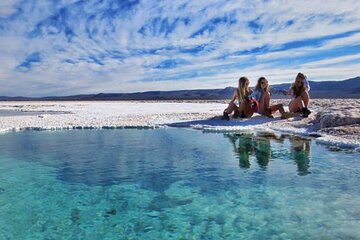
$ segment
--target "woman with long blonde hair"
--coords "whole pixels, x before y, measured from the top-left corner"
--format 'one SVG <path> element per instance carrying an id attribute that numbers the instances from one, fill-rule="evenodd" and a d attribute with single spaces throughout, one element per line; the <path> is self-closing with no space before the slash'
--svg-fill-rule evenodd
<path id="1" fill-rule="evenodd" d="M 225 120 L 230 120 L 229 114 L 234 113 L 233 117 L 238 117 L 245 118 L 250 117 L 252 116 L 254 112 L 251 107 L 251 106 L 247 100 L 248 96 L 253 92 L 249 89 L 249 79 L 246 77 L 240 77 L 239 81 L 238 82 L 238 88 L 235 90 L 233 95 L 227 108 L 224 110 L 222 119 Z M 235 104 L 236 99 L 238 101 L 238 105 Z"/>
<path id="2" fill-rule="evenodd" d="M 257 84 L 255 88 L 253 93 L 251 94 L 250 98 L 255 98 L 259 103 L 259 107 L 257 112 L 260 114 L 273 118 L 272 114 L 278 111 L 280 112 L 281 116 L 282 119 L 288 118 L 292 116 L 289 112 L 285 112 L 283 105 L 283 104 L 270 105 L 270 100 L 271 96 L 270 91 L 270 86 L 267 79 L 264 77 L 260 77 L 257 82 Z"/>
<path id="3" fill-rule="evenodd" d="M 292 99 L 289 104 L 289 111 L 294 113 L 298 112 L 302 113 L 303 118 L 304 117 L 308 117 L 308 115 L 312 113 L 311 112 L 308 108 L 309 103 L 310 101 L 310 97 L 309 93 L 310 87 L 307 78 L 302 72 L 298 73 L 288 92 L 285 92 L 286 95 L 291 95 Z"/>

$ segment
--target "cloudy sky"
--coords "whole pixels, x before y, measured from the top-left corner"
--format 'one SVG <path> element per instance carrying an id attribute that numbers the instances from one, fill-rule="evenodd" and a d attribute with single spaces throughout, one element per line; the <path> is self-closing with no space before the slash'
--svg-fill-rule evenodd
<path id="1" fill-rule="evenodd" d="M 94 0 L 0 0 L 0 95 L 13 96 L 33 96 L 66 95 L 93 93 L 137 92 L 142 91 L 235 87 L 240 76 L 249 76 L 253 86 L 259 76 L 266 76 L 272 84 L 292 81 L 297 72 L 302 71 L 306 73 L 310 80 L 318 81 L 329 80 L 342 80 L 360 75 L 360 0 L 312 0 L 308 1 L 226 0 Z"/>

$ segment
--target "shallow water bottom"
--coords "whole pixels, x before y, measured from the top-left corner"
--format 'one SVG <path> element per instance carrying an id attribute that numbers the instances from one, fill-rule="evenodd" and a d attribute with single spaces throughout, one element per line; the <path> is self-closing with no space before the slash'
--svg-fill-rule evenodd
<path id="1" fill-rule="evenodd" d="M 165 129 L 145 130 L 124 129 L 112 130 L 36 131 L 11 133 L 0 136 L 0 239 L 358 239 L 360 219 L 360 188 L 358 184 L 360 173 L 359 153 L 340 149 L 333 151 L 308 139 L 288 136 L 259 133 L 255 135 L 238 133 L 212 134 L 186 129 Z"/>

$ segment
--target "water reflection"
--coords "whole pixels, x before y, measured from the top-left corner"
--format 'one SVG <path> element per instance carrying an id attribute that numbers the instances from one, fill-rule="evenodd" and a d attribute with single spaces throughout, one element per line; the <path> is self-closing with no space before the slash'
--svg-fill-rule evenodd
<path id="1" fill-rule="evenodd" d="M 296 165 L 298 174 L 302 176 L 309 174 L 310 162 L 310 140 L 303 138 L 295 136 L 287 136 L 283 135 L 277 136 L 272 133 L 265 133 L 251 134 L 238 133 L 234 134 L 224 134 L 225 137 L 229 139 L 236 157 L 238 158 L 239 162 L 239 167 L 245 169 L 249 169 L 251 166 L 251 159 L 253 156 L 256 160 L 257 164 L 261 169 L 266 170 L 271 158 L 274 155 L 271 149 L 272 142 L 281 144 L 287 146 L 287 144 L 284 144 L 285 140 L 288 139 L 290 148 L 287 155 L 291 157 Z"/>
<path id="2" fill-rule="evenodd" d="M 250 163 L 250 156 L 254 150 L 254 148 L 253 143 L 254 143 L 252 135 L 245 134 L 243 135 L 234 134 L 232 135 L 226 135 L 224 136 L 228 137 L 233 147 L 233 151 L 234 151 L 239 160 L 239 167 L 242 168 L 249 168 L 251 164 Z"/>
<path id="3" fill-rule="evenodd" d="M 303 176 L 308 174 L 312 172 L 309 171 L 310 163 L 310 140 L 300 138 L 296 136 L 293 136 L 289 138 L 290 144 L 291 142 L 291 147 L 290 151 L 291 155 L 297 166 L 297 168 L 298 174 Z"/>
<path id="4" fill-rule="evenodd" d="M 35 162 L 52 169 L 56 178 L 64 182 L 81 183 L 91 186 L 96 185 L 113 185 L 122 182 L 135 182 L 146 188 L 161 192 L 175 182 L 184 179 L 203 186 L 207 189 L 216 188 L 240 176 L 236 165 L 245 170 L 256 168 L 269 172 L 272 165 L 281 169 L 291 169 L 292 174 L 297 167 L 297 174 L 302 176 L 310 173 L 310 140 L 292 136 L 277 135 L 270 133 L 247 134 L 243 133 L 231 134 L 207 134 L 200 131 L 172 129 L 142 130 L 122 129 L 124 130 L 107 130 L 99 131 L 89 130 L 75 131 L 43 132 L 27 131 L 18 133 L 2 135 L 0 147 L 0 159 L 9 159 L 30 162 Z M 230 165 L 223 165 L 224 156 L 231 157 Z M 284 174 L 279 170 L 275 169 L 275 174 Z"/>

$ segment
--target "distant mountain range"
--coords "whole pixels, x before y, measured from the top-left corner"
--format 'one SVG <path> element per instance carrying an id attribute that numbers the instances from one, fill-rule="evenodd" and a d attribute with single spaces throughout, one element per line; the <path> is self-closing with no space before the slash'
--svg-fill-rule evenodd
<path id="1" fill-rule="evenodd" d="M 313 98 L 360 98 L 360 76 L 353 78 L 341 81 L 325 81 L 319 82 L 309 81 L 310 87 L 310 96 Z M 274 89 L 289 89 L 291 84 L 278 84 L 271 87 Z"/>
<path id="2" fill-rule="evenodd" d="M 131 93 L 105 93 L 81 95 L 65 96 L 31 97 L 14 97 L 0 96 L 0 101 L 77 101 L 108 100 L 211 100 L 230 99 L 235 89 L 236 88 L 230 87 L 222 89 L 209 89 L 189 90 L 167 91 L 154 91 Z M 360 98 L 360 77 L 353 78 L 341 81 L 325 81 L 319 82 L 309 81 L 311 87 L 310 94 L 312 98 Z M 290 83 L 272 85 L 272 89 L 275 90 L 272 98 L 284 98 L 283 94 L 276 94 L 277 90 L 286 90 L 290 88 Z"/>

